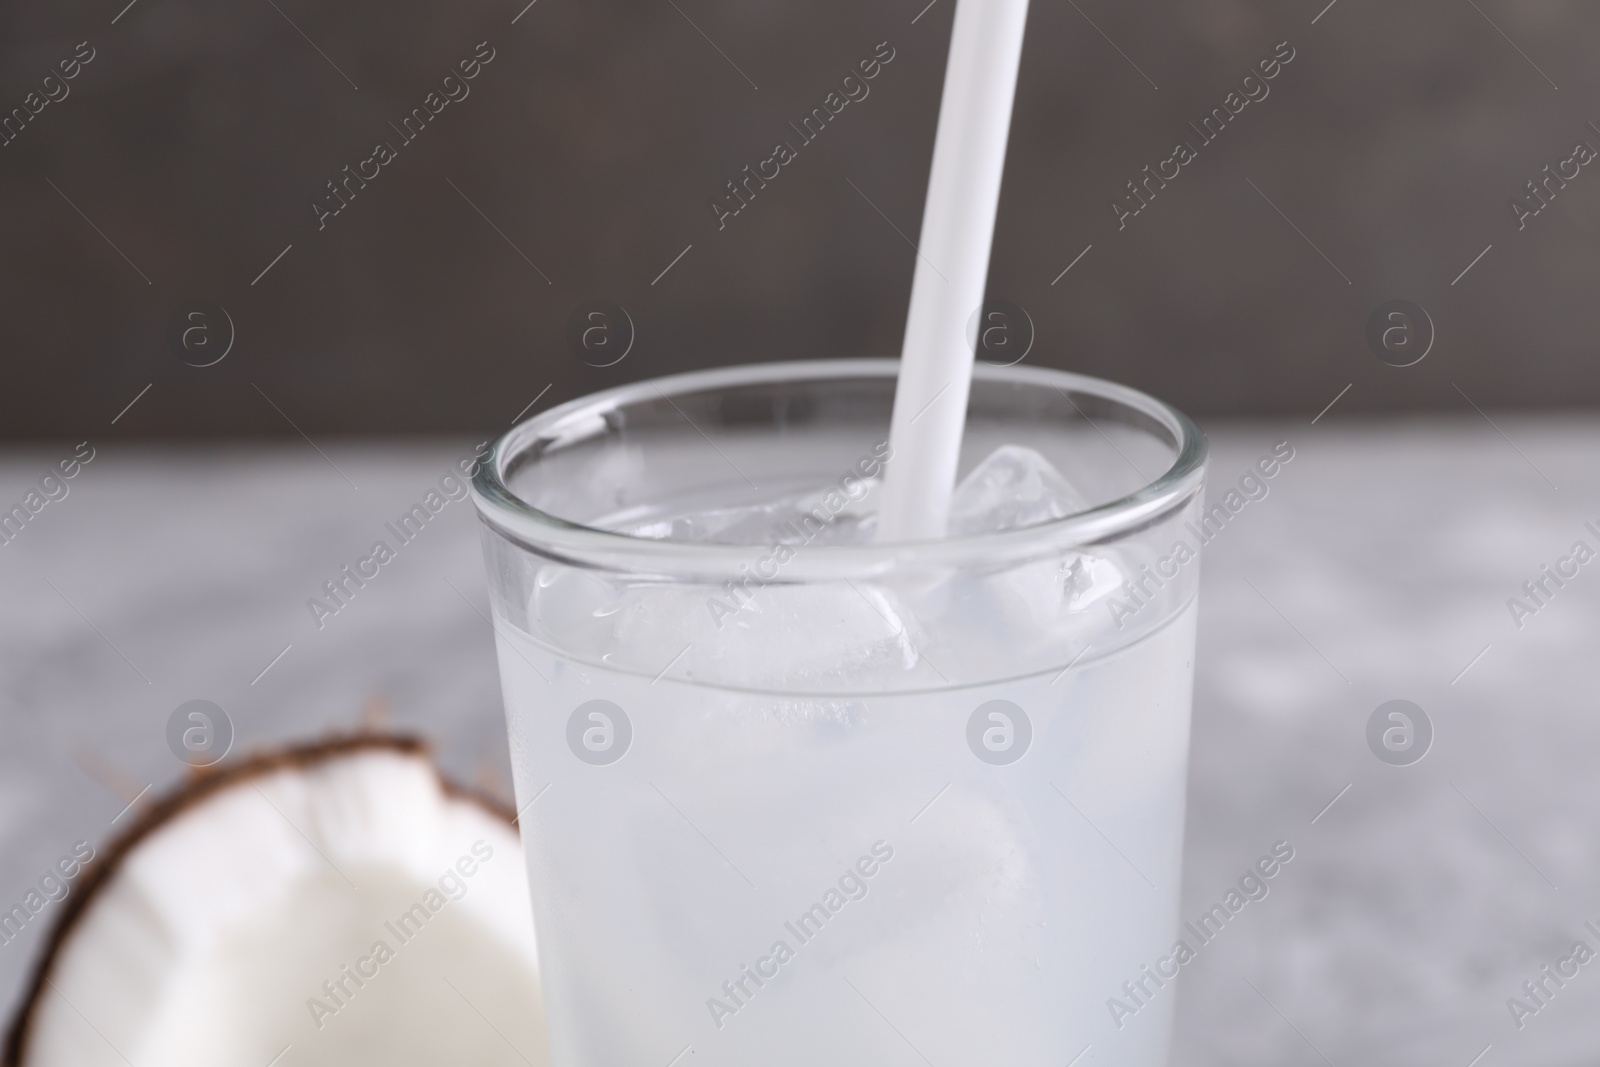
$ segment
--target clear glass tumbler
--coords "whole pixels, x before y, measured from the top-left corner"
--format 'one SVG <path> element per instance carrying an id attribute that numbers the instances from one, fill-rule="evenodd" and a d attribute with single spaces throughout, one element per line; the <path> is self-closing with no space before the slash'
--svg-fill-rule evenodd
<path id="1" fill-rule="evenodd" d="M 872 492 L 884 465 L 897 362 L 856 360 L 761 365 L 681 375 L 616 388 L 551 409 L 508 432 L 475 478 L 555 1067 L 785 1067 L 996 1064 L 1062 1067 L 1092 1043 L 1097 1063 L 1154 1067 L 1165 1060 L 1174 994 L 1156 973 L 1177 931 L 1199 547 L 1186 525 L 1200 508 L 1205 440 L 1184 415 L 1134 389 L 1044 368 L 979 366 L 972 388 L 961 467 L 964 471 L 949 539 L 883 545 L 870 541 Z"/>

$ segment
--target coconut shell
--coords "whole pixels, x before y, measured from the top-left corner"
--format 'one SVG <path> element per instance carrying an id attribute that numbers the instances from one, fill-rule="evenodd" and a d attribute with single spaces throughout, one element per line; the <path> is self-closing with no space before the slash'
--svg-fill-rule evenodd
<path id="1" fill-rule="evenodd" d="M 194 770 L 187 780 L 152 803 L 142 816 L 89 860 L 72 892 L 56 911 L 43 952 L 26 987 L 26 994 L 7 1031 L 0 1067 L 20 1067 L 27 1062 L 30 1027 L 56 962 L 84 916 L 126 857 L 157 829 L 214 796 L 250 780 L 287 769 L 311 767 L 364 751 L 391 751 L 421 758 L 433 766 L 444 795 L 470 802 L 511 825 L 515 822 L 514 810 L 500 800 L 481 791 L 455 784 L 438 770 L 426 741 L 411 735 L 360 733 L 264 752 L 240 760 Z"/>

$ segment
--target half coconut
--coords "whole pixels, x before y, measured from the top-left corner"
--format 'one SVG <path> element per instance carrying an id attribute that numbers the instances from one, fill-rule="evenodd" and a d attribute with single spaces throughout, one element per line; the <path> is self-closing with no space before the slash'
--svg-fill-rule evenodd
<path id="1" fill-rule="evenodd" d="M 548 1060 L 526 874 L 509 811 L 443 781 L 422 743 L 411 739 L 362 736 L 262 756 L 201 776 L 157 806 L 93 865 L 67 903 L 6 1045 L 6 1067 L 314 1067 L 318 1065 L 546 1065 Z"/>

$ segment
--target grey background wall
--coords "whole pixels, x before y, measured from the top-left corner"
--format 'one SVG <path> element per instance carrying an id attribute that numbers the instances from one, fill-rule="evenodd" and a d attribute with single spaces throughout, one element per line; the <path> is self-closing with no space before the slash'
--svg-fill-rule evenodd
<path id="1" fill-rule="evenodd" d="M 148 0 L 24 0 L 0 10 L 0 109 L 40 107 L 0 151 L 0 437 L 20 439 L 101 433 L 161 437 L 345 434 L 498 430 L 548 386 L 541 404 L 672 370 L 766 359 L 897 354 L 908 295 L 953 1 L 727 0 L 468 0 L 452 3 Z M 1600 147 L 1600 8 L 1573 0 L 1339 0 L 1039 1 L 1032 10 L 991 274 L 991 293 L 1026 309 L 1036 335 L 1029 361 L 1123 378 L 1202 415 L 1317 412 L 1349 384 L 1342 412 L 1587 405 L 1600 399 L 1600 369 L 1590 357 L 1595 269 L 1600 260 L 1600 175 L 1585 165 L 1522 230 L 1507 202 L 1584 140 Z M 1373 309 L 1401 297 L 1425 307 L 1437 337 L 1423 362 L 1399 369 L 1376 359 L 1364 336 Z M 567 342 L 573 316 L 595 298 L 626 308 L 635 337 L 626 359 L 605 369 L 584 365 Z M 883 41 L 895 57 L 810 145 L 791 129 Z M 1209 145 L 1191 129 L 1285 40 L 1295 56 Z M 797 156 L 721 229 L 709 203 L 784 140 Z M 1111 202 L 1186 138 L 1198 155 L 1121 229 Z M 395 127 L 476 50 L 494 56 L 410 143 Z M 396 156 L 320 229 L 314 202 L 386 140 Z M 168 335 L 196 300 L 213 305 L 186 350 Z M 94 56 L 70 81 L 42 82 L 86 40 Z"/>

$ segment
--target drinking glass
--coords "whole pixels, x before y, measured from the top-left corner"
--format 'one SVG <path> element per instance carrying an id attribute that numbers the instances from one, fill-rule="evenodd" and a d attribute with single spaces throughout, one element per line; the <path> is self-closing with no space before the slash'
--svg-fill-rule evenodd
<path id="1" fill-rule="evenodd" d="M 611 389 L 540 413 L 503 436 L 475 480 L 555 1067 L 1065 1065 L 1092 1043 L 1096 1064 L 1163 1064 L 1175 992 L 1151 969 L 1174 945 L 1179 889 L 1200 544 L 1184 527 L 1200 507 L 1205 439 L 1184 415 L 1139 391 L 1081 375 L 1024 366 L 978 366 L 971 391 L 951 537 L 886 545 L 870 539 L 875 485 L 892 458 L 887 440 L 898 363 L 887 359 L 766 364 L 678 375 Z"/>

